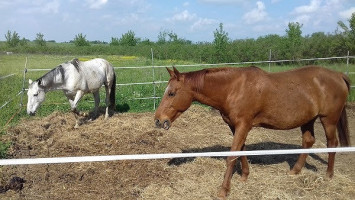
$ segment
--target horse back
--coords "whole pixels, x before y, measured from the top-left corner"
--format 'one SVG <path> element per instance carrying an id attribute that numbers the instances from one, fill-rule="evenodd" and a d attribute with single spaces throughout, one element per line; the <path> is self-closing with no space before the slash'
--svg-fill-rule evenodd
<path id="1" fill-rule="evenodd" d="M 285 72 L 275 73 L 269 73 L 260 79 L 262 87 L 262 91 L 260 96 L 255 104 L 260 107 L 257 119 L 255 123 L 262 126 L 271 127 L 278 129 L 285 129 L 294 128 L 306 123 L 318 116 L 334 116 L 338 118 L 345 104 L 349 91 L 343 73 L 333 71 L 322 67 L 314 66 L 307 66 L 301 68 Z"/>
<path id="2" fill-rule="evenodd" d="M 91 60 L 83 62 L 76 60 L 75 64 L 71 63 L 71 65 L 66 66 L 68 77 L 68 87 L 74 88 L 70 90 L 81 90 L 85 92 L 92 92 L 97 90 L 104 84 L 106 84 L 114 79 L 115 74 L 112 66 L 109 62 L 104 59 L 96 58 Z"/>

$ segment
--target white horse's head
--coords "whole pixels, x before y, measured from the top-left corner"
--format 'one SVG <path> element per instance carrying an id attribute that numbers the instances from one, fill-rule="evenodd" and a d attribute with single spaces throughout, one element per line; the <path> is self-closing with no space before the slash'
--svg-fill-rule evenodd
<path id="1" fill-rule="evenodd" d="M 27 93 L 28 97 L 27 108 L 27 113 L 30 115 L 35 115 L 36 111 L 44 100 L 45 100 L 45 93 L 44 88 L 40 85 L 41 81 L 40 80 L 36 81 L 32 81 L 30 78 L 29 83 L 29 88 Z"/>

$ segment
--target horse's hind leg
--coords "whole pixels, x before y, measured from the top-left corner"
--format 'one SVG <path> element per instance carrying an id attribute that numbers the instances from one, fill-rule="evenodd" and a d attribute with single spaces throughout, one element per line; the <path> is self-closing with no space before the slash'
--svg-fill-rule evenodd
<path id="1" fill-rule="evenodd" d="M 111 85 L 105 85 L 106 95 L 106 99 L 105 103 L 106 103 L 105 119 L 108 119 L 109 115 L 109 109 L 110 101 Z"/>
<path id="2" fill-rule="evenodd" d="M 305 148 L 311 148 L 315 142 L 314 131 L 314 125 L 315 119 L 313 120 L 302 126 L 301 125 L 302 137 L 302 147 Z M 297 161 L 290 172 L 290 174 L 294 175 L 299 173 L 305 164 L 308 154 L 300 154 L 300 155 Z"/>
<path id="3" fill-rule="evenodd" d="M 93 93 L 95 104 L 94 113 L 94 118 L 93 116 L 94 120 L 98 115 L 98 111 L 100 102 L 100 98 L 99 91 L 97 91 Z"/>
<path id="4" fill-rule="evenodd" d="M 338 146 L 338 141 L 336 135 L 336 122 L 333 122 L 336 120 L 332 120 L 327 117 L 322 117 L 321 120 L 322 124 L 324 128 L 327 140 L 327 147 L 330 148 L 334 148 Z M 328 166 L 326 175 L 328 178 L 332 178 L 334 174 L 334 168 L 335 156 L 335 152 L 328 154 Z"/>

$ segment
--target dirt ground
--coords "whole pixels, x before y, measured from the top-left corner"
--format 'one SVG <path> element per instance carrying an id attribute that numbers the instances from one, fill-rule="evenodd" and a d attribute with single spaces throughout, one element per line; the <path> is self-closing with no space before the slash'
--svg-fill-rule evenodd
<path id="1" fill-rule="evenodd" d="M 79 156 L 162 153 L 193 152 L 228 151 L 231 144 L 232 137 L 229 129 L 217 112 L 204 107 L 194 105 L 174 122 L 173 126 L 167 131 L 154 128 L 153 113 L 133 113 L 115 114 L 112 118 L 105 120 L 101 117 L 76 129 L 72 128 L 75 123 L 73 114 L 54 113 L 44 119 L 35 118 L 29 121 L 24 121 L 9 130 L 9 134 L 3 137 L 2 140 L 11 140 L 14 144 L 10 151 L 12 158 L 26 158 Z M 138 199 L 215 199 L 226 168 L 225 158 L 185 158 L 183 159 L 173 159 L 125 161 L 61 164 L 9 166 L 0 167 L 0 186 L 6 185 L 14 177 L 19 177 L 25 180 L 22 190 L 9 190 L 0 194 L 0 199 Z M 248 158 L 250 165 L 250 173 L 248 181 L 244 183 L 239 181 L 240 165 L 236 166 L 236 172 L 233 177 L 230 199 L 353 199 L 355 195 L 355 155 L 351 153 L 338 153 L 336 157 L 335 172 L 334 179 L 328 180 L 325 176 L 327 161 L 327 154 L 313 154 L 308 157 L 306 166 L 299 175 L 292 176 L 287 174 L 297 159 L 297 155 L 254 156 Z M 292 149 L 301 147 L 301 134 L 299 129 L 284 131 L 278 131 L 259 128 L 255 128 L 249 134 L 247 141 L 247 150 L 278 149 Z M 348 106 L 348 117 L 352 144 L 355 144 L 355 106 Z M 316 122 L 316 142 L 313 148 L 321 148 L 326 147 L 324 132 L 319 122 Z"/>

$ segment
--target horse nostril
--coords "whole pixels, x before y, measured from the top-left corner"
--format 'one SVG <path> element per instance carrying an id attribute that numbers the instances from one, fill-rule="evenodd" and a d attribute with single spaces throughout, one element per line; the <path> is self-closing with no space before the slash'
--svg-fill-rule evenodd
<path id="1" fill-rule="evenodd" d="M 168 130 L 169 129 L 171 124 L 169 120 L 165 120 L 163 124 L 163 128 L 166 130 Z"/>
<path id="2" fill-rule="evenodd" d="M 155 124 L 157 128 L 161 128 L 161 124 L 159 119 L 156 119 L 155 122 Z"/>
<path id="3" fill-rule="evenodd" d="M 35 116 L 35 112 L 30 112 L 29 115 L 31 116 Z"/>

